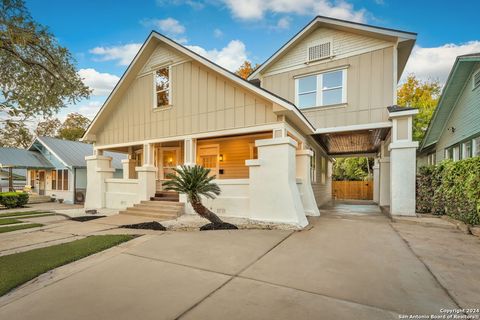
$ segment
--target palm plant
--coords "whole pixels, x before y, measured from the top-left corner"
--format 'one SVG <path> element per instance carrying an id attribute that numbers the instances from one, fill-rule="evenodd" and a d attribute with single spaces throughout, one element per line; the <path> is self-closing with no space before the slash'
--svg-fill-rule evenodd
<path id="1" fill-rule="evenodd" d="M 201 201 L 201 196 L 208 198 L 213 199 L 221 193 L 219 186 L 215 183 L 211 181 L 215 179 L 215 176 L 208 176 L 211 170 L 198 165 L 192 166 L 187 166 L 183 165 L 178 168 L 173 169 L 176 174 L 172 173 L 167 175 L 167 179 L 169 179 L 162 184 L 166 190 L 175 191 L 186 195 L 189 203 L 190 203 L 197 214 L 215 224 L 219 224 L 224 223 L 218 216 L 203 205 Z"/>

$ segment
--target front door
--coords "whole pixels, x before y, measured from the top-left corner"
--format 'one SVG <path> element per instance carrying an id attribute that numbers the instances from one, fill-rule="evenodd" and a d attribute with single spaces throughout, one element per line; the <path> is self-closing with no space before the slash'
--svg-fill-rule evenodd
<path id="1" fill-rule="evenodd" d="M 169 173 L 174 173 L 174 169 L 179 165 L 180 151 L 180 147 L 160 147 L 159 158 L 157 162 L 157 165 L 159 169 L 159 179 L 166 179 Z"/>
<path id="2" fill-rule="evenodd" d="M 40 171 L 38 172 L 39 176 L 39 195 L 45 195 L 45 171 Z"/>
<path id="3" fill-rule="evenodd" d="M 216 175 L 218 179 L 219 169 L 219 144 L 214 144 L 210 145 L 198 146 L 198 164 L 202 166 L 211 170 L 210 175 Z"/>

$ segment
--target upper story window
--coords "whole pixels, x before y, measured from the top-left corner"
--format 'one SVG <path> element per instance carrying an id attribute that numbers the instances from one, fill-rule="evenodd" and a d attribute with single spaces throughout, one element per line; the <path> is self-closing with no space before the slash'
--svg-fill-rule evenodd
<path id="1" fill-rule="evenodd" d="M 306 108 L 320 106 L 325 106 L 346 103 L 346 69 L 307 76 L 296 79 L 296 105 L 300 108 Z"/>
<path id="2" fill-rule="evenodd" d="M 170 72 L 170 67 L 165 67 L 157 70 L 154 75 L 155 97 L 154 108 L 162 108 L 167 107 L 171 105 L 171 90 L 170 81 L 171 77 Z"/>

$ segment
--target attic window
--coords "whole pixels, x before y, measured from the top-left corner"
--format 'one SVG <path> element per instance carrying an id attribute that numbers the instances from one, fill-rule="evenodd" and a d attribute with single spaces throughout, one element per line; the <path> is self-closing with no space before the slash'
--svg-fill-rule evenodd
<path id="1" fill-rule="evenodd" d="M 480 85 L 480 70 L 476 72 L 473 77 L 473 89 L 475 89 L 479 87 Z"/>
<path id="2" fill-rule="evenodd" d="M 323 59 L 328 58 L 331 56 L 332 43 L 331 41 L 325 41 L 308 47 L 308 51 L 307 62 L 310 62 Z"/>
<path id="3" fill-rule="evenodd" d="M 171 80 L 170 71 L 170 67 L 165 67 L 157 70 L 154 75 L 155 94 L 154 98 L 155 102 L 154 104 L 154 108 L 163 108 L 167 107 L 171 105 L 171 97 L 170 78 Z"/>

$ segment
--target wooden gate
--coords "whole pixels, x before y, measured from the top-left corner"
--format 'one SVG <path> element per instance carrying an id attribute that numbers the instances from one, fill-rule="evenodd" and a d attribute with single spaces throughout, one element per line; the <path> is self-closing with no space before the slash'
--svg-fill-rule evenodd
<path id="1" fill-rule="evenodd" d="M 373 200 L 373 181 L 332 181 L 332 195 L 334 199 L 343 199 L 366 200 Z"/>

